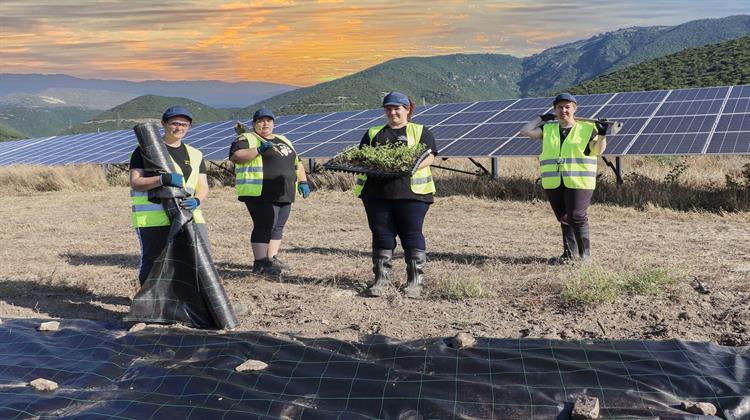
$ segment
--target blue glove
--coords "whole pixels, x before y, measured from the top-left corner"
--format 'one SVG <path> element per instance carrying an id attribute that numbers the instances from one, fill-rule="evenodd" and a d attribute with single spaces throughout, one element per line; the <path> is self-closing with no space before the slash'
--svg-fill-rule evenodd
<path id="1" fill-rule="evenodd" d="M 310 196 L 311 192 L 310 188 L 307 182 L 306 181 L 302 181 L 298 183 L 298 190 L 300 194 L 301 194 L 303 198 L 307 198 Z"/>
<path id="2" fill-rule="evenodd" d="M 160 180 L 161 184 L 165 186 L 182 187 L 184 186 L 184 179 L 182 175 L 178 173 L 166 173 L 160 175 Z"/>
<path id="3" fill-rule="evenodd" d="M 261 154 L 265 152 L 267 150 L 273 147 L 274 145 L 272 142 L 268 141 L 263 141 L 257 148 L 259 154 Z"/>
<path id="4" fill-rule="evenodd" d="M 198 198 L 194 197 L 190 197 L 190 198 L 185 199 L 180 202 L 180 207 L 187 210 L 194 210 L 200 205 L 200 201 Z"/>

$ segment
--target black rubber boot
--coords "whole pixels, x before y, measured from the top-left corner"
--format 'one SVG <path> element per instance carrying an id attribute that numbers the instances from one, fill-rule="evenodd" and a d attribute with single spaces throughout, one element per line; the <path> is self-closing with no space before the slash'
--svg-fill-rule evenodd
<path id="1" fill-rule="evenodd" d="M 580 258 L 583 262 L 591 262 L 590 247 L 590 234 L 589 225 L 587 224 L 580 227 L 574 228 L 576 238 L 578 245 L 578 254 Z"/>
<path id="2" fill-rule="evenodd" d="M 563 244 L 563 253 L 558 257 L 551 258 L 548 262 L 551 265 L 560 265 L 568 263 L 579 258 L 579 248 L 574 229 L 570 226 L 565 224 L 561 224 Z"/>
<path id="3" fill-rule="evenodd" d="M 405 257 L 407 273 L 407 285 L 404 290 L 406 297 L 415 299 L 421 297 L 423 282 L 423 275 L 426 262 L 426 253 L 424 250 L 416 249 L 405 249 Z"/>
<path id="4" fill-rule="evenodd" d="M 385 294 L 391 283 L 392 261 L 393 250 L 385 249 L 374 249 L 372 254 L 373 268 L 373 272 L 375 275 L 374 283 L 370 286 L 366 292 L 366 295 L 372 297 L 379 297 Z"/>

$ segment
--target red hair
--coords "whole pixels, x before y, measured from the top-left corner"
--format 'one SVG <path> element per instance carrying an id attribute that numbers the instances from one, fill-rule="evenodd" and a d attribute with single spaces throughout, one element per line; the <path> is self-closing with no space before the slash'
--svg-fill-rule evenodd
<path id="1" fill-rule="evenodd" d="M 409 101 L 409 107 L 406 109 L 408 109 L 407 120 L 408 121 L 410 122 L 412 119 L 413 112 L 416 106 L 415 102 L 411 99 L 413 98 L 407 96 Z"/>

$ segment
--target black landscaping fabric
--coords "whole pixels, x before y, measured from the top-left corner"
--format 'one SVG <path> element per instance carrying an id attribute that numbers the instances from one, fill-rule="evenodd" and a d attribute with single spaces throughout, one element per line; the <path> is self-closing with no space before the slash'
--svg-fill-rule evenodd
<path id="1" fill-rule="evenodd" d="M 211 257 L 210 250 L 207 240 L 196 227 L 192 217 L 192 212 L 181 208 L 178 203 L 189 194 L 182 188 L 163 186 L 149 191 L 149 200 L 161 202 L 171 221 L 168 243 L 154 263 L 148 277 L 134 298 L 126 321 L 169 323 L 177 322 L 198 328 L 220 329 L 236 327 L 237 321 Z M 155 123 L 135 125 L 134 130 L 140 146 L 146 173 L 175 173 L 170 156 Z"/>
<path id="2" fill-rule="evenodd" d="M 698 418 L 677 408 L 681 400 L 708 402 L 717 406 L 719 417 L 700 418 L 750 419 L 750 348 L 720 346 L 704 342 L 664 341 L 578 341 L 478 338 L 473 348 L 452 349 L 443 338 L 407 342 L 371 335 L 362 344 L 326 338 L 306 339 L 251 332 L 219 332 L 160 327 L 129 334 L 123 326 L 84 320 L 62 320 L 58 332 L 40 332 L 35 329 L 44 320 L 18 319 L 0 323 L 0 418 L 82 418 L 236 419 L 261 418 L 323 419 L 444 419 L 448 418 L 507 419 L 568 419 L 574 399 L 583 394 L 599 398 L 602 418 L 644 418 L 679 419 Z M 38 377 L 58 382 L 60 388 L 52 392 L 35 391 L 27 384 Z M 269 366 L 262 371 L 238 372 L 234 368 L 249 359 L 264 361 Z"/>

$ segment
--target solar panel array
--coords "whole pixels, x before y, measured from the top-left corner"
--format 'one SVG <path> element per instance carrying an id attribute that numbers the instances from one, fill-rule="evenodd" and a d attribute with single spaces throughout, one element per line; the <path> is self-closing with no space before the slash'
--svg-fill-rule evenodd
<path id="1" fill-rule="evenodd" d="M 616 135 L 608 136 L 607 156 L 641 155 L 750 154 L 750 85 L 718 87 L 586 95 L 579 95 L 577 116 L 594 118 L 603 117 L 624 122 L 624 128 Z M 417 107 L 412 121 L 428 126 L 434 134 L 441 157 L 477 157 L 536 156 L 540 153 L 541 142 L 519 136 L 517 131 L 537 114 L 550 112 L 552 97 L 443 104 Z M 125 163 L 137 142 L 131 129 L 116 131 L 49 137 L 0 143 L 0 165 L 26 164 Z M 327 158 L 360 141 L 368 127 L 386 122 L 382 109 L 283 116 L 276 117 L 276 133 L 284 134 L 291 139 L 302 158 Z M 229 146 L 234 139 L 233 121 L 195 125 L 185 141 L 200 149 L 209 160 L 226 160 Z"/>

